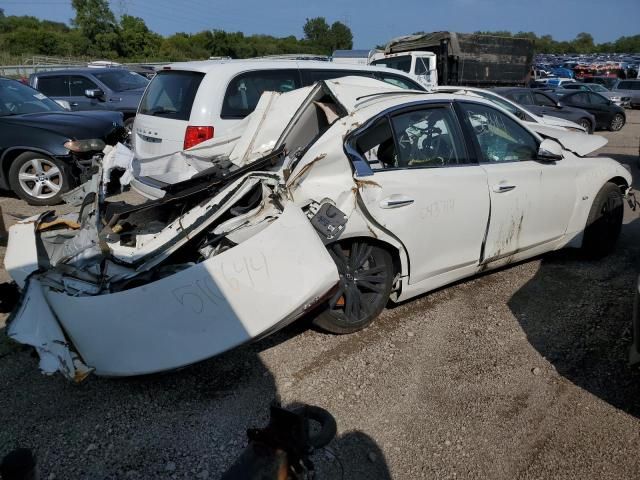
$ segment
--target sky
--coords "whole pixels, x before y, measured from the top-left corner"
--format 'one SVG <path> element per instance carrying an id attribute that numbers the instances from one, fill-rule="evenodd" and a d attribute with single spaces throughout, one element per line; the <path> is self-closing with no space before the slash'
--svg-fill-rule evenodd
<path id="1" fill-rule="evenodd" d="M 302 29 L 306 18 L 325 17 L 328 22 L 341 21 L 350 27 L 354 37 L 354 48 L 368 49 L 383 44 L 395 37 L 421 31 L 447 30 L 468 33 L 480 30 L 532 31 L 539 35 L 550 34 L 557 40 L 572 40 L 580 32 L 590 32 L 597 43 L 612 41 L 620 37 L 640 34 L 640 0 L 397 0 L 305 0 L 110 0 L 110 6 L 116 15 L 124 13 L 143 18 L 150 29 L 165 36 L 177 32 L 193 33 L 208 29 L 243 32 L 247 34 L 261 33 L 280 37 L 291 35 L 303 37 Z M 70 0 L 0 0 L 0 8 L 4 9 L 6 15 L 30 15 L 45 19 L 67 23 L 74 15 Z"/>

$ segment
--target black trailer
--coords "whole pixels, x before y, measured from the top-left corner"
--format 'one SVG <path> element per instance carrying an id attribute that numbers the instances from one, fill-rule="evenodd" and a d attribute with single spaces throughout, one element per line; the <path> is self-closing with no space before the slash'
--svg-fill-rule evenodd
<path id="1" fill-rule="evenodd" d="M 401 37 L 391 40 L 385 49 L 385 54 L 390 54 L 415 51 L 429 51 L 437 54 L 437 68 L 440 85 L 453 85 L 486 87 L 493 86 L 524 86 L 528 81 L 533 59 L 533 43 L 530 39 L 449 32 L 432 32 Z"/>

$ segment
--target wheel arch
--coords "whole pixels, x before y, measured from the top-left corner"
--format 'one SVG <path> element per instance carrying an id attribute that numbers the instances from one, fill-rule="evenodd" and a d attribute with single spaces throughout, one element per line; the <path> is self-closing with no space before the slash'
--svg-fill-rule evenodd
<path id="1" fill-rule="evenodd" d="M 607 183 L 613 183 L 617 185 L 620 189 L 622 194 L 625 195 L 625 194 L 627 190 L 630 186 L 625 178 L 624 178 L 620 176 L 617 176 L 607 180 L 606 184 Z"/>
<path id="2" fill-rule="evenodd" d="M 0 158 L 0 187 L 8 189 L 9 187 L 9 172 L 12 162 L 20 155 L 27 152 L 40 153 L 52 158 L 57 157 L 51 153 L 41 148 L 22 146 L 15 146 L 17 147 L 12 147 L 5 150 Z"/>
<path id="3" fill-rule="evenodd" d="M 404 272 L 408 271 L 408 264 L 408 259 L 405 254 L 403 247 L 385 240 L 387 239 L 376 238 L 366 235 L 356 235 L 341 237 L 334 242 L 327 244 L 327 247 L 331 245 L 356 241 L 365 241 L 370 244 L 386 250 L 391 256 L 393 264 L 393 271 L 394 277 L 400 276 L 401 277 L 405 276 Z M 392 291 L 392 298 L 395 292 L 396 296 L 401 291 Z M 400 283 L 400 289 L 402 284 Z"/>

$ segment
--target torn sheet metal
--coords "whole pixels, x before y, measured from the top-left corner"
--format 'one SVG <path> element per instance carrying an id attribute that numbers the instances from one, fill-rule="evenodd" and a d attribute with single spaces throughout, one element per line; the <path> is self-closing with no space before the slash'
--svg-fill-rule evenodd
<path id="1" fill-rule="evenodd" d="M 11 278 L 17 283 L 20 288 L 24 287 L 27 277 L 32 273 L 38 269 L 38 256 L 36 242 L 36 238 L 34 233 L 41 215 L 38 215 L 21 221 L 14 225 L 9 230 L 9 238 L 4 261 L 4 265 Z"/>
<path id="2" fill-rule="evenodd" d="M 91 371 L 70 348 L 61 327 L 43 295 L 43 288 L 38 278 L 32 278 L 29 282 L 20 304 L 10 320 L 8 335 L 11 339 L 24 344 L 33 346 L 39 355 L 41 371 L 46 374 L 52 374 L 59 370 L 67 378 L 76 382 L 82 381 Z"/>
<path id="3" fill-rule="evenodd" d="M 583 157 L 588 155 L 603 147 L 608 143 L 608 139 L 602 136 L 593 134 L 589 135 L 584 133 L 568 131 L 563 129 L 536 124 L 535 125 L 529 124 L 529 127 L 537 133 L 546 138 L 552 138 L 562 145 L 564 149 L 572 152 L 579 156 Z"/>
<path id="4" fill-rule="evenodd" d="M 49 327 L 53 328 L 53 318 L 57 318 L 85 363 L 101 375 L 116 376 L 136 375 L 178 368 L 216 355 L 287 324 L 318 303 L 339 281 L 337 269 L 323 243 L 305 215 L 296 206 L 290 206 L 266 228 L 245 242 L 209 259 L 152 283 L 112 294 L 73 297 L 48 287 L 43 287 L 44 297 L 56 317 L 46 315 L 46 303 L 39 301 Z M 37 331 L 25 322 L 37 321 L 33 311 L 26 310 L 18 313 L 12 325 L 13 331 Z M 68 357 L 58 363 L 58 367 L 66 376 L 70 368 Z M 47 372 L 51 370 L 54 361 L 45 356 Z M 64 340 L 49 334 L 46 341 Z M 39 294 L 30 288 L 28 296 Z M 37 344 L 40 339 L 26 343 Z"/>

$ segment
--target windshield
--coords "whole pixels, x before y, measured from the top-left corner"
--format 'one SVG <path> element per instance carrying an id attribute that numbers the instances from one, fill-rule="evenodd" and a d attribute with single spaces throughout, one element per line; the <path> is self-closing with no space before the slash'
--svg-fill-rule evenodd
<path id="1" fill-rule="evenodd" d="M 525 112 L 508 101 L 497 95 L 482 91 L 475 91 L 473 92 L 498 106 L 506 110 L 516 116 L 524 120 L 529 121 L 535 121 L 532 117 Z"/>
<path id="2" fill-rule="evenodd" d="M 145 88 L 150 81 L 139 74 L 126 70 L 115 69 L 111 71 L 98 73 L 93 75 L 112 90 L 118 92 L 143 88 Z"/>
<path id="3" fill-rule="evenodd" d="M 599 84 L 592 84 L 591 86 L 590 84 L 590 89 L 595 92 L 607 92 L 610 90 L 608 90 L 603 86 Z"/>
<path id="4" fill-rule="evenodd" d="M 411 56 L 405 55 L 406 56 L 401 56 L 376 60 L 372 62 L 372 65 L 384 66 L 390 68 L 397 69 L 409 73 L 411 69 Z"/>
<path id="5" fill-rule="evenodd" d="M 204 73 L 198 72 L 169 70 L 159 72 L 151 82 L 142 99 L 139 108 L 139 114 L 164 117 L 178 120 L 188 120 L 190 116 L 193 102 Z"/>
<path id="6" fill-rule="evenodd" d="M 65 111 L 62 107 L 37 90 L 22 84 L 14 80 L 4 79 L 0 79 L 0 116 L 20 115 L 25 114 L 58 111 Z"/>

